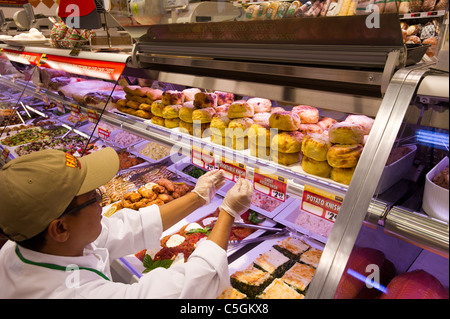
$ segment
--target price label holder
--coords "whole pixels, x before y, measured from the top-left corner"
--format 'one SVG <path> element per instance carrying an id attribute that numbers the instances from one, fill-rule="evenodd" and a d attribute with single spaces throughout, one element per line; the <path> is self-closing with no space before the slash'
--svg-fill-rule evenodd
<path id="1" fill-rule="evenodd" d="M 0 155 L 0 161 L 4 162 L 5 164 L 8 157 L 9 157 L 10 153 L 9 149 L 6 148 L 5 147 Z"/>
<path id="2" fill-rule="evenodd" d="M 218 168 L 224 171 L 224 177 L 229 180 L 236 182 L 241 178 L 246 178 L 246 165 L 228 160 L 226 158 L 222 157 L 221 156 L 221 161 L 217 164 Z"/>
<path id="3" fill-rule="evenodd" d="M 87 109 L 88 121 L 95 124 L 98 122 L 98 114 L 95 110 L 89 109 Z"/>
<path id="4" fill-rule="evenodd" d="M 308 185 L 304 185 L 304 189 L 303 194 L 301 208 L 302 210 L 315 215 L 332 222 L 335 222 L 343 201 L 343 197 L 334 194 Z"/>
<path id="5" fill-rule="evenodd" d="M 254 175 L 253 179 L 254 189 L 262 193 L 280 201 L 285 202 L 286 198 L 287 186 L 287 180 L 283 177 L 273 174 L 266 173 L 262 171 L 258 168 L 254 168 Z"/>
<path id="6" fill-rule="evenodd" d="M 104 129 L 100 127 L 97 128 L 98 132 L 98 136 L 102 139 L 106 141 L 110 141 L 111 133 L 111 132 L 106 129 Z"/>
<path id="7" fill-rule="evenodd" d="M 71 114 L 76 117 L 79 117 L 80 111 L 80 107 L 77 105 L 72 103 L 70 106 Z"/>
<path id="8" fill-rule="evenodd" d="M 65 107 L 63 103 L 60 101 L 54 101 L 55 104 L 58 111 L 64 114 L 65 114 L 66 110 L 65 112 Z"/>
<path id="9" fill-rule="evenodd" d="M 209 171 L 215 169 L 215 160 L 214 153 L 210 151 L 204 150 L 200 147 L 195 145 L 192 145 L 191 153 L 191 157 L 192 163 L 193 164 L 201 168 L 205 169 Z"/>

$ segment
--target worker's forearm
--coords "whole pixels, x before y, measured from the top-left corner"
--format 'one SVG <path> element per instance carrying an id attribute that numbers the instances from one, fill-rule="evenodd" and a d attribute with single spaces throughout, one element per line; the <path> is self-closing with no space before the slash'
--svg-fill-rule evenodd
<path id="1" fill-rule="evenodd" d="M 227 250 L 232 226 L 234 222 L 234 218 L 229 214 L 223 210 L 220 210 L 219 216 L 209 236 L 208 235 L 208 240 L 215 242 L 219 246 L 225 250 Z"/>
<path id="2" fill-rule="evenodd" d="M 161 206 L 160 207 L 160 212 L 163 226 L 163 230 L 166 230 L 205 204 L 205 200 L 204 200 L 199 196 L 195 193 L 191 192 L 182 197 L 176 199 Z"/>

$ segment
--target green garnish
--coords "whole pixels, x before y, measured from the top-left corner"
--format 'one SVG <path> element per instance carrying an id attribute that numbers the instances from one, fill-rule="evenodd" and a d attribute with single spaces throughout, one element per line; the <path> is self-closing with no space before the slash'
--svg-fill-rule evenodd
<path id="1" fill-rule="evenodd" d="M 170 267 L 174 260 L 153 260 L 151 256 L 147 254 L 144 257 L 143 261 L 143 265 L 146 269 L 142 272 L 145 273 L 147 273 L 156 268 L 160 267 L 168 269 Z"/>
<path id="2" fill-rule="evenodd" d="M 249 216 L 247 220 L 254 224 L 259 224 L 266 220 L 266 218 L 259 218 L 259 214 L 252 210 L 250 210 Z"/>
<path id="3" fill-rule="evenodd" d="M 208 237 L 212 229 L 211 227 L 206 227 L 204 228 L 200 228 L 192 229 L 185 233 L 188 234 L 186 235 L 197 233 L 203 233 L 207 235 Z"/>

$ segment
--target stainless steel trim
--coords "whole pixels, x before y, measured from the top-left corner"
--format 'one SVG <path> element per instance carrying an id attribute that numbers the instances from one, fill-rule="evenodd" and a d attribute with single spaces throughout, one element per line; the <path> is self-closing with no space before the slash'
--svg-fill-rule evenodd
<path id="1" fill-rule="evenodd" d="M 441 221 L 408 210 L 400 207 L 393 207 L 386 216 L 384 232 L 420 247 L 449 259 L 449 225 Z"/>
<path id="2" fill-rule="evenodd" d="M 406 68 L 398 71 L 394 76 L 388 88 L 370 134 L 366 146 L 360 159 L 354 175 L 343 203 L 338 217 L 329 237 L 311 285 L 308 291 L 307 298 L 333 298 L 346 264 L 354 245 L 355 241 L 367 212 L 377 184 L 372 182 L 379 180 L 384 166 L 405 113 L 417 86 L 426 69 L 416 71 L 412 68 Z"/>

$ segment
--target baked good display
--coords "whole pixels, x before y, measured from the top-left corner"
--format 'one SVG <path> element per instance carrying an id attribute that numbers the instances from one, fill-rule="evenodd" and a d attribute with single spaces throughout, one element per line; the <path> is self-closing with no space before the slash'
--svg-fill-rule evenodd
<path id="1" fill-rule="evenodd" d="M 182 105 L 168 105 L 164 107 L 162 111 L 162 117 L 166 119 L 170 119 L 179 118 L 179 110 L 181 109 Z"/>
<path id="2" fill-rule="evenodd" d="M 329 137 L 331 143 L 336 144 L 362 144 L 364 139 L 364 132 L 362 127 L 356 124 L 351 123 L 347 122 L 341 122 L 334 124 L 328 129 L 328 133 Z"/>
<path id="3" fill-rule="evenodd" d="M 297 163 L 301 160 L 302 156 L 302 152 L 290 153 L 285 153 L 277 151 L 274 151 L 272 148 L 271 153 L 271 157 L 274 162 L 283 165 L 289 165 Z"/>
<path id="4" fill-rule="evenodd" d="M 195 108 L 193 104 L 193 101 L 187 101 L 189 102 L 185 102 L 179 110 L 178 114 L 180 119 L 188 123 L 193 123 L 192 114 Z"/>
<path id="5" fill-rule="evenodd" d="M 200 92 L 195 94 L 194 101 L 194 106 L 198 108 L 204 108 L 213 107 L 213 108 L 217 107 L 217 95 L 213 93 L 210 93 Z"/>
<path id="6" fill-rule="evenodd" d="M 228 111 L 228 116 L 230 119 L 234 119 L 243 118 L 253 117 L 255 112 L 254 111 L 253 106 L 247 103 L 247 101 L 243 100 L 238 100 L 230 104 Z"/>
<path id="7" fill-rule="evenodd" d="M 297 153 L 301 151 L 302 147 L 302 141 L 304 137 L 304 134 L 298 131 L 288 131 L 284 132 L 280 132 L 274 136 L 271 142 L 271 148 L 275 151 L 286 153 Z"/>
<path id="8" fill-rule="evenodd" d="M 201 92 L 202 91 L 198 88 L 189 88 L 182 91 L 182 92 L 184 96 L 184 100 L 185 102 L 192 101 L 192 102 L 195 100 L 195 96 L 196 94 Z"/>
<path id="9" fill-rule="evenodd" d="M 330 177 L 333 181 L 347 185 L 349 185 L 353 176 L 355 169 L 355 167 L 349 168 L 337 168 L 333 167 L 331 171 L 331 175 Z"/>
<path id="10" fill-rule="evenodd" d="M 162 102 L 162 100 L 155 100 L 151 105 L 151 110 L 152 114 L 159 117 L 163 117 L 163 115 L 162 113 L 165 106 L 164 105 Z"/>
<path id="11" fill-rule="evenodd" d="M 307 124 L 314 124 L 318 122 L 319 120 L 319 110 L 316 108 L 312 106 L 304 105 L 296 105 L 292 110 L 292 112 L 298 114 L 302 123 Z"/>
<path id="12" fill-rule="evenodd" d="M 276 129 L 284 131 L 297 131 L 301 123 L 298 115 L 294 113 L 287 111 L 277 111 L 279 112 L 272 113 L 269 119 L 269 123 L 270 127 Z"/>
<path id="13" fill-rule="evenodd" d="M 164 118 L 164 126 L 168 128 L 174 128 L 179 127 L 180 120 L 177 116 L 177 118 Z"/>
<path id="14" fill-rule="evenodd" d="M 303 170 L 308 173 L 314 175 L 326 178 L 330 177 L 332 167 L 329 165 L 327 161 L 317 161 L 313 159 L 306 156 L 303 156 L 301 164 Z"/>
<path id="15" fill-rule="evenodd" d="M 360 126 L 363 130 L 364 135 L 368 135 L 370 132 L 372 128 L 374 121 L 374 119 L 364 115 L 356 115 L 350 114 L 352 115 L 348 115 L 344 122 L 352 123 Z"/>
<path id="16" fill-rule="evenodd" d="M 315 124 L 303 124 L 303 123 L 299 125 L 299 131 L 306 135 L 307 134 L 317 133 L 319 134 L 323 133 L 323 130 L 319 125 Z"/>
<path id="17" fill-rule="evenodd" d="M 305 292 L 305 291 L 311 282 L 314 276 L 315 272 L 315 268 L 305 264 L 296 262 L 281 278 L 281 280 L 290 286 L 301 292 Z"/>
<path id="18" fill-rule="evenodd" d="M 330 166 L 338 168 L 351 168 L 356 166 L 361 155 L 363 148 L 362 144 L 341 145 L 337 145 L 337 144 L 330 147 L 327 154 L 327 160 Z"/>
<path id="19" fill-rule="evenodd" d="M 270 148 L 271 144 L 271 134 L 270 127 L 267 125 L 263 125 L 255 123 L 250 126 L 250 127 L 248 131 L 248 135 L 250 144 L 257 146 L 267 147 Z"/>
<path id="20" fill-rule="evenodd" d="M 213 117 L 216 113 L 215 109 L 212 107 L 207 107 L 209 108 L 205 108 L 197 109 L 193 110 L 192 114 L 192 118 L 193 122 L 198 121 L 201 123 L 209 123 L 211 122 Z"/>
<path id="21" fill-rule="evenodd" d="M 232 103 L 235 101 L 235 95 L 232 93 L 220 91 L 216 91 L 214 92 L 217 96 L 217 105 L 231 104 Z"/>
<path id="22" fill-rule="evenodd" d="M 327 161 L 327 154 L 329 149 L 332 145 L 328 138 L 320 134 L 314 133 L 312 134 L 305 135 L 302 141 L 302 151 L 304 155 L 317 161 Z"/>
<path id="23" fill-rule="evenodd" d="M 254 97 L 256 98 L 251 98 L 247 100 L 247 103 L 253 107 L 254 111 L 254 113 L 259 113 L 270 112 L 271 110 L 272 104 L 271 100 L 262 98 L 260 98 Z"/>
<path id="24" fill-rule="evenodd" d="M 167 90 L 162 93 L 162 103 L 165 105 L 182 105 L 184 102 L 184 96 L 183 92 L 175 90 Z"/>
<path id="25" fill-rule="evenodd" d="M 338 122 L 334 119 L 329 117 L 324 117 L 320 119 L 317 124 L 318 125 L 322 128 L 323 131 L 328 131 L 329 127 Z"/>

